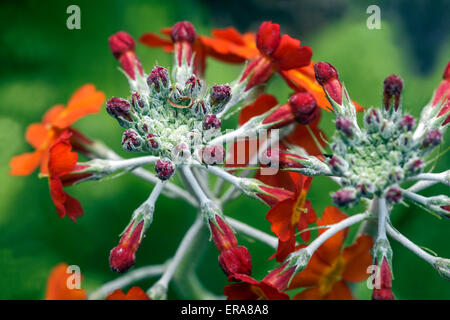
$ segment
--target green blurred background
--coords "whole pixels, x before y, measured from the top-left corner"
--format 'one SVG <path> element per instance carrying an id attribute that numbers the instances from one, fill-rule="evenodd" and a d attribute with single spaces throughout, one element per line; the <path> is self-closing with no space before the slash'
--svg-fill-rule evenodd
<path id="1" fill-rule="evenodd" d="M 126 30 L 136 39 L 145 32 L 155 32 L 180 20 L 192 20 L 200 34 L 209 34 L 210 28 L 234 25 L 242 32 L 249 30 L 256 31 L 261 21 L 270 19 L 282 25 L 282 31 L 300 39 L 314 49 L 314 61 L 327 60 L 337 67 L 353 99 L 367 107 L 380 104 L 383 79 L 394 72 L 405 80 L 404 105 L 416 117 L 441 79 L 442 71 L 450 56 L 449 21 L 450 1 L 313 1 L 277 0 L 251 1 L 46 1 L 3 1 L 0 5 L 0 100 L 0 175 L 0 299 L 40 299 L 44 296 L 46 280 L 50 269 L 59 262 L 79 265 L 84 276 L 83 287 L 90 290 L 116 277 L 108 268 L 109 250 L 118 243 L 118 235 L 127 223 L 133 210 L 148 196 L 151 186 L 130 175 L 99 183 L 88 183 L 70 188 L 69 192 L 81 200 L 86 213 L 75 225 L 68 218 L 59 219 L 49 195 L 47 181 L 34 175 L 27 177 L 10 177 L 8 163 L 13 155 L 32 150 L 23 139 L 28 123 L 39 121 L 46 110 L 54 104 L 67 102 L 72 92 L 86 82 L 93 83 L 109 97 L 128 95 L 128 87 L 108 49 L 107 37 L 120 30 Z M 154 222 L 137 255 L 137 266 L 161 263 L 173 255 L 182 236 L 194 219 L 196 212 L 182 201 L 163 198 L 158 201 Z M 399 299 L 450 299 L 450 286 L 426 263 L 393 241 L 394 292 Z M 450 222 L 439 220 L 415 207 L 397 207 L 391 218 L 399 230 L 418 244 L 434 250 L 441 256 L 450 257 L 449 234 Z M 114 120 L 102 109 L 100 113 L 81 120 L 74 126 L 90 137 L 101 140 L 124 156 L 119 143 L 122 131 Z M 242 197 L 226 205 L 224 214 L 238 218 L 268 232 L 269 224 L 264 218 L 266 208 L 256 201 Z M 210 244 L 199 268 L 199 273 L 207 288 L 220 295 L 227 280 L 218 266 L 216 249 Z M 266 246 L 242 237 L 238 240 L 252 252 L 255 278 L 259 279 L 275 264 L 266 261 L 272 253 Z M 232 81 L 239 73 L 241 67 L 208 60 L 207 80 L 211 83 Z M 324 179 L 316 178 L 309 196 L 319 214 L 331 203 L 329 194 L 335 186 Z M 147 73 L 155 63 L 170 66 L 171 56 L 159 50 L 137 45 L 137 52 Z M 374 2 L 381 7 L 382 29 L 369 31 L 366 26 L 366 7 Z M 67 30 L 66 25 L 66 7 L 77 3 L 81 9 L 81 30 Z M 284 102 L 291 92 L 281 79 L 274 78 L 267 90 Z M 332 115 L 325 113 L 321 126 L 328 135 L 333 132 Z M 363 283 L 355 287 L 356 298 L 367 299 L 371 293 Z M 450 156 L 447 152 L 437 163 L 436 172 L 448 169 Z M 424 194 L 448 194 L 448 188 L 436 185 Z M 154 280 L 139 283 L 145 290 Z M 168 298 L 180 298 L 175 291 L 171 290 Z"/>

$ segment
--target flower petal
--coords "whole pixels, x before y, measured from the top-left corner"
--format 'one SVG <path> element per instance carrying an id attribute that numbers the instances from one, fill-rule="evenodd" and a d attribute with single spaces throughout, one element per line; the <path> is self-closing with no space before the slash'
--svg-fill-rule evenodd
<path id="1" fill-rule="evenodd" d="M 105 300 L 150 300 L 150 299 L 144 290 L 136 286 L 133 286 L 135 287 L 130 288 L 126 295 L 121 289 L 119 289 L 115 290 L 115 291 L 107 296 Z"/>
<path id="2" fill-rule="evenodd" d="M 278 104 L 277 100 L 273 95 L 267 94 L 261 94 L 254 102 L 254 103 L 247 106 L 241 111 L 239 118 L 239 124 L 241 125 L 248 121 L 251 118 L 255 116 L 260 115 L 274 107 Z"/>
<path id="3" fill-rule="evenodd" d="M 346 247 L 343 251 L 342 256 L 346 263 L 346 267 L 344 273 L 342 274 L 342 278 L 347 281 L 355 282 L 359 282 L 364 280 L 368 278 L 367 267 L 372 264 L 372 256 L 370 250 L 373 245 L 373 240 L 371 236 L 365 234 L 361 234 L 351 246 Z"/>
<path id="4" fill-rule="evenodd" d="M 276 61 L 279 70 L 286 70 L 308 66 L 310 64 L 312 55 L 312 49 L 307 46 L 300 46 L 300 41 L 291 37 L 288 35 L 283 35 L 276 50 L 272 55 L 272 59 Z"/>
<path id="5" fill-rule="evenodd" d="M 322 298 L 320 294 L 320 289 L 317 287 L 312 287 L 314 288 L 309 288 L 295 295 L 293 299 L 296 300 L 322 300 Z"/>
<path id="6" fill-rule="evenodd" d="M 272 55 L 280 44 L 280 25 L 269 21 L 264 21 L 261 25 L 257 33 L 256 38 L 256 45 L 259 50 L 264 54 L 268 56 Z"/>
<path id="7" fill-rule="evenodd" d="M 67 273 L 68 264 L 62 263 L 54 267 L 51 272 L 47 281 L 47 285 L 45 297 L 46 300 L 87 300 L 86 292 L 82 289 L 69 289 L 67 285 L 67 281 L 69 276 L 71 276 L 71 273 Z"/>
<path id="8" fill-rule="evenodd" d="M 353 300 L 354 298 L 350 289 L 343 279 L 342 280 L 335 283 L 330 293 L 326 296 L 326 300 Z"/>
<path id="9" fill-rule="evenodd" d="M 329 266 L 322 260 L 320 258 L 317 254 L 314 254 L 310 260 L 306 268 L 295 276 L 291 282 L 289 288 L 291 289 L 305 287 L 315 286 L 319 285 L 319 281 L 323 274 L 325 269 Z"/>
<path id="10" fill-rule="evenodd" d="M 171 52 L 173 49 L 173 44 L 171 40 L 163 38 L 153 33 L 145 33 L 140 37 L 139 42 L 146 45 L 150 47 L 161 47 L 167 52 Z"/>
<path id="11" fill-rule="evenodd" d="M 21 176 L 26 176 L 31 174 L 39 165 L 41 161 L 41 152 L 36 151 L 34 152 L 26 153 L 16 156 L 11 159 L 9 164 L 10 168 L 10 175 Z"/>
<path id="12" fill-rule="evenodd" d="M 49 133 L 49 131 L 45 125 L 41 123 L 33 123 L 28 126 L 26 132 L 25 136 L 28 143 L 36 149 L 38 149 L 47 141 Z"/>
<path id="13" fill-rule="evenodd" d="M 94 85 L 90 84 L 86 84 L 75 92 L 69 101 L 64 111 L 59 114 L 58 118 L 53 121 L 53 125 L 61 129 L 66 128 L 82 117 L 94 113 L 98 113 L 105 100 L 105 96 L 103 92 L 97 91 Z"/>

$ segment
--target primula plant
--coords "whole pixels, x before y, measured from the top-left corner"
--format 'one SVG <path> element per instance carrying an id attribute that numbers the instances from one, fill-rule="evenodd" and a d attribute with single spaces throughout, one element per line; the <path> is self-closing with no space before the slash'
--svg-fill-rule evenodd
<path id="1" fill-rule="evenodd" d="M 326 62 L 312 63 L 312 50 L 287 34 L 282 35 L 278 24 L 263 21 L 256 35 L 250 32 L 242 35 L 233 28 L 212 30 L 212 36 L 199 36 L 191 23 L 184 21 L 162 31 L 162 36 L 146 32 L 139 41 L 148 47 L 161 47 L 174 55 L 172 67 L 155 65 L 148 74 L 135 53 L 135 40 L 122 30 L 109 38 L 109 46 L 130 86 L 130 96 L 108 98 L 89 83 L 76 91 L 66 106 L 56 105 L 44 115 L 42 123 L 30 124 L 25 137 L 35 151 L 14 157 L 10 163 L 12 175 L 29 175 L 40 165 L 40 177 L 48 177 L 51 197 L 61 218 L 67 216 L 74 221 L 84 215 L 80 202 L 65 192 L 65 187 L 87 181 L 115 177 L 122 171 L 130 173 L 154 185 L 149 197 L 133 211 L 117 245 L 110 251 L 109 264 L 112 271 L 125 274 L 89 293 L 79 288 L 72 289 L 67 286 L 67 265 L 59 264 L 49 275 L 46 299 L 166 299 L 169 285 L 174 282 L 183 296 L 193 299 L 219 298 L 205 289 L 194 269 L 208 236 L 218 249 L 218 264 L 230 283 L 223 289 L 227 299 L 354 299 L 349 284 L 364 281 L 373 273 L 373 299 L 392 299 L 393 255 L 388 238 L 396 240 L 431 265 L 445 280 L 450 278 L 450 260 L 429 253 L 397 231 L 390 221 L 390 213 L 395 206 L 410 202 L 441 218 L 450 218 L 450 199 L 447 195 L 423 196 L 418 192 L 436 183 L 450 184 L 450 172 L 432 173 L 430 167 L 434 161 L 450 118 L 450 63 L 445 69 L 444 78 L 417 121 L 401 104 L 403 81 L 398 75 L 385 78 L 381 108 L 366 109 L 351 100 L 334 67 Z M 162 265 L 140 266 L 138 250 L 146 235 L 151 236 L 152 217 L 158 213 L 156 202 L 161 195 L 182 199 L 198 209 L 198 217 L 184 236 L 172 258 Z M 117 130 L 122 130 L 121 146 L 132 156 L 123 158 L 101 142 L 90 139 L 71 126 L 78 118 L 100 111 L 103 104 L 107 113 L 118 121 Z M 274 236 L 227 216 L 222 209 L 224 204 L 242 195 L 264 202 L 269 208 L 266 217 Z M 252 262 L 249 250 L 238 243 L 236 235 L 248 236 L 273 248 L 273 257 L 279 265 L 273 270 L 260 266 L 268 274 L 261 280 L 252 279 Z M 312 180 L 317 176 L 327 176 L 340 187 L 331 196 L 335 206 L 327 207 L 319 218 L 307 196 Z M 235 64 L 245 64 L 238 79 L 225 79 L 223 84 L 207 84 L 204 77 L 207 57 Z M 277 72 L 294 92 L 285 103 L 279 104 L 273 95 L 264 93 L 265 85 Z M 322 110 L 334 113 L 337 121 L 321 125 L 336 127 L 335 134 L 329 138 L 318 128 Z M 121 289 L 138 280 L 161 276 L 147 291 L 133 286 L 126 295 Z M 343 249 L 349 227 L 361 224 L 354 242 Z M 233 128 L 224 128 L 221 122 L 238 113 L 240 122 Z M 365 212 L 348 216 L 340 211 L 360 203 Z M 104 228 L 101 232 L 118 232 Z M 79 161 L 79 154 L 87 160 Z"/>

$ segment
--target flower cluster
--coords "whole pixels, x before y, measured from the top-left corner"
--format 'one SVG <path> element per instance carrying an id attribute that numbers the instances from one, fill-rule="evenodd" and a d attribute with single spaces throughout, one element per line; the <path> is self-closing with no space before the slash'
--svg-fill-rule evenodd
<path id="1" fill-rule="evenodd" d="M 367 267 L 372 264 L 380 268 L 374 286 L 373 299 L 392 299 L 392 251 L 387 238 L 388 234 L 433 265 L 443 277 L 449 278 L 449 260 L 429 255 L 394 229 L 389 220 L 389 210 L 403 199 L 407 199 L 443 217 L 449 217 L 450 202 L 447 196 L 424 197 L 416 193 L 435 182 L 449 183 L 449 173 L 425 173 L 427 158 L 442 141 L 442 137 L 449 119 L 450 71 L 447 65 L 444 77 L 432 100 L 424 109 L 419 121 L 402 111 L 401 98 L 403 80 L 395 74 L 385 79 L 382 108 L 364 111 L 364 128 L 358 126 L 356 114 L 364 109 L 351 99 L 333 66 L 324 62 L 312 63 L 312 49 L 286 34 L 282 35 L 278 24 L 267 21 L 262 23 L 257 33 L 240 34 L 235 28 L 214 29 L 211 36 L 198 35 L 191 22 L 183 21 L 161 31 L 164 36 L 146 32 L 139 43 L 173 52 L 173 67 L 154 66 L 148 74 L 135 51 L 136 43 L 127 32 L 118 32 L 109 38 L 109 45 L 114 58 L 118 61 L 130 87 L 130 97 L 112 97 L 106 103 L 106 111 L 124 129 L 120 145 L 136 157 L 124 159 L 100 142 L 87 138 L 70 125 L 81 117 L 98 111 L 106 97 L 91 85 L 84 86 L 75 93 L 67 107 L 55 106 L 45 115 L 42 123 L 30 125 L 25 138 L 37 151 L 14 157 L 11 162 L 11 175 L 28 175 L 40 164 L 41 175 L 48 176 L 51 196 L 60 217 L 68 216 L 74 221 L 84 214 L 80 202 L 66 193 L 62 188 L 88 180 L 100 180 L 117 171 L 123 170 L 155 185 L 149 197 L 135 210 L 118 243 L 110 252 L 109 263 L 111 270 L 123 274 L 118 282 L 107 283 L 87 297 L 94 299 L 166 299 L 169 284 L 174 283 L 190 298 L 216 298 L 203 287 L 195 272 L 195 266 L 209 234 L 219 252 L 218 263 L 230 283 L 223 292 L 230 299 L 326 299 L 353 299 L 348 282 L 359 282 L 368 278 Z M 172 258 L 161 266 L 148 266 L 129 271 L 136 263 L 138 250 L 152 223 L 157 200 L 161 194 L 174 198 L 180 198 L 198 209 L 198 216 L 185 235 Z M 221 207 L 241 194 L 257 199 L 269 206 L 266 218 L 275 237 L 225 215 Z M 319 219 L 307 194 L 314 176 L 329 176 L 342 187 L 331 196 L 337 207 L 349 207 L 362 201 L 367 207 L 364 213 L 348 216 L 335 207 L 327 207 Z M 274 249 L 273 257 L 280 264 L 260 281 L 252 278 L 252 262 L 249 250 L 237 242 L 241 234 L 260 240 Z M 207 56 L 229 63 L 246 63 L 237 79 L 224 84 L 207 85 L 204 78 Z M 49 277 L 47 299 L 86 299 L 87 295 L 83 289 L 68 290 L 66 265 L 61 264 L 54 269 Z M 274 96 L 264 93 L 265 84 L 278 74 L 294 92 L 285 103 L 279 104 Z M 322 110 L 331 111 L 336 115 L 336 133 L 332 138 L 330 155 L 326 150 L 325 135 L 319 128 Z M 126 294 L 119 288 L 151 276 L 162 276 L 147 291 L 134 287 Z M 363 226 L 352 244 L 343 248 L 349 227 L 362 222 Z M 222 121 L 239 111 L 239 125 L 233 129 L 222 130 Z M 377 221 L 378 233 L 372 238 L 364 226 Z M 420 181 L 407 190 L 399 186 L 412 179 Z M 318 230 L 318 237 L 312 238 L 311 230 Z M 150 164 L 154 165 L 152 171 L 142 167 Z M 184 185 L 176 184 L 175 174 Z M 78 161 L 81 154 L 88 161 Z M 296 295 L 287 293 L 295 288 Z"/>

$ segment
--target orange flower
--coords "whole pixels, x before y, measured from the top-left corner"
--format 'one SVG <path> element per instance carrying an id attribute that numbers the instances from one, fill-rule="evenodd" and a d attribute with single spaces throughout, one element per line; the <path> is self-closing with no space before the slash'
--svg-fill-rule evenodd
<path id="1" fill-rule="evenodd" d="M 86 300 L 86 294 L 85 290 L 81 289 L 68 289 L 68 280 L 72 273 L 67 273 L 68 264 L 64 263 L 60 263 L 52 269 L 52 270 L 47 281 L 47 285 L 45 297 L 46 300 Z"/>
<path id="2" fill-rule="evenodd" d="M 192 46 L 195 53 L 194 64 L 195 72 L 201 76 L 203 76 L 206 66 L 206 58 L 210 56 L 222 61 L 230 63 L 242 63 L 258 55 L 258 50 L 255 43 L 255 35 L 251 33 L 240 34 L 236 29 L 232 27 L 221 29 L 213 29 L 212 32 L 213 37 L 201 36 L 197 36 Z M 139 41 L 144 44 L 150 47 L 162 47 L 167 52 L 173 51 L 174 46 L 172 41 L 170 40 L 171 28 L 165 28 L 160 32 L 168 38 L 161 37 L 153 33 L 146 33 L 142 35 Z"/>
<path id="3" fill-rule="evenodd" d="M 49 151 L 54 142 L 57 141 L 61 134 L 67 129 L 75 132 L 74 137 L 79 137 L 86 139 L 78 132 L 71 128 L 71 125 L 79 119 L 89 114 L 99 112 L 101 106 L 105 100 L 105 96 L 103 92 L 97 91 L 94 85 L 90 84 L 86 84 L 75 92 L 70 99 L 66 107 L 62 105 L 57 105 L 53 107 L 45 114 L 41 123 L 34 123 L 28 126 L 26 133 L 26 140 L 36 151 L 27 153 L 13 157 L 10 162 L 11 175 L 25 176 L 31 174 L 40 164 L 40 173 L 44 174 L 48 173 L 47 162 L 48 164 Z"/>
<path id="4" fill-rule="evenodd" d="M 342 250 L 342 246 L 348 232 L 348 228 L 339 232 L 325 242 L 313 255 L 308 265 L 304 270 L 294 277 L 289 288 L 290 289 L 305 287 L 308 288 L 297 294 L 293 299 L 304 300 L 347 300 L 354 298 L 346 282 L 360 282 L 368 278 L 367 267 L 372 264 L 372 257 L 370 253 L 373 243 L 372 238 L 368 235 L 360 235 L 353 244 Z M 323 226 L 336 223 L 346 218 L 347 216 L 334 207 L 327 207 L 324 211 L 322 217 L 318 219 L 318 226 Z M 319 229 L 320 235 L 328 229 Z"/>
<path id="5" fill-rule="evenodd" d="M 275 255 L 277 261 L 282 261 L 295 249 L 296 237 L 296 230 L 301 231 L 316 221 L 316 215 L 311 205 L 310 201 L 306 201 L 306 197 L 312 178 L 293 172 L 289 172 L 287 178 L 293 180 L 294 190 L 294 197 L 279 202 L 268 211 L 266 218 L 271 224 L 271 231 L 275 233 L 279 240 L 277 251 Z M 301 233 L 301 237 L 306 243 L 310 238 L 310 231 Z M 261 175 L 260 179 L 264 180 L 265 176 Z M 285 183 L 281 179 L 276 182 Z"/>
<path id="6" fill-rule="evenodd" d="M 145 292 L 145 291 L 138 287 L 134 286 L 135 287 L 130 288 L 126 295 L 121 289 L 116 289 L 113 293 L 109 294 L 106 298 L 106 300 L 151 300 Z"/>
<path id="7" fill-rule="evenodd" d="M 81 180 L 89 178 L 92 174 L 90 173 L 79 173 L 77 172 L 88 167 L 77 165 L 78 155 L 76 152 L 72 152 L 72 146 L 69 141 L 72 135 L 69 129 L 62 133 L 58 139 L 49 150 L 48 171 L 50 194 L 57 210 L 59 217 L 62 218 L 67 215 L 75 222 L 77 217 L 83 216 L 83 210 L 79 201 L 69 195 L 63 190 L 63 186 L 70 186 Z"/>

